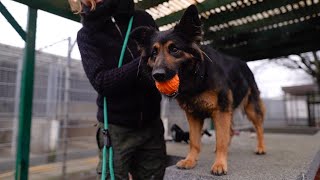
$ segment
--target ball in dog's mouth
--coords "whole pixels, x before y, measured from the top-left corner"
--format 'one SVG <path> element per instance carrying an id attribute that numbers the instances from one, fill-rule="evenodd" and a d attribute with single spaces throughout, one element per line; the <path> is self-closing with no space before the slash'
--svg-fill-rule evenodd
<path id="1" fill-rule="evenodd" d="M 172 96 L 178 92 L 179 86 L 179 77 L 177 73 L 173 78 L 167 81 L 161 82 L 156 81 L 155 83 L 157 88 L 161 93 L 166 95 L 168 96 Z"/>

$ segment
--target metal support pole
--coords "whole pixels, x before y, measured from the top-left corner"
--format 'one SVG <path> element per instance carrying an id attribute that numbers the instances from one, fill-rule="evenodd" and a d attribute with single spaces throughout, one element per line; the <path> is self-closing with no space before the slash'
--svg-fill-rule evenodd
<path id="1" fill-rule="evenodd" d="M 284 112 L 286 125 L 288 126 L 290 124 L 289 121 L 287 107 L 288 109 L 287 105 L 288 101 L 288 96 L 287 98 L 288 94 L 286 92 L 283 97 L 284 97 L 283 102 Z"/>
<path id="2" fill-rule="evenodd" d="M 69 101 L 70 87 L 70 76 L 71 58 L 71 54 L 74 46 L 76 42 L 72 43 L 71 41 L 71 37 L 69 37 L 68 40 L 68 49 L 67 64 L 65 70 L 65 86 L 64 105 L 64 109 L 65 117 L 63 123 L 63 156 L 62 175 L 64 180 L 68 179 L 67 178 L 66 168 L 67 156 L 67 152 L 68 144 L 67 140 L 68 136 L 68 129 L 69 111 L 69 105 L 70 99 Z"/>
<path id="3" fill-rule="evenodd" d="M 311 94 L 307 94 L 307 102 L 308 118 L 308 126 L 311 127 L 315 127 L 316 125 L 316 119 L 315 121 L 316 115 L 315 108 L 316 104 L 315 102 L 316 94 L 314 93 L 309 93 Z"/>
<path id="4" fill-rule="evenodd" d="M 26 33 L 14 18 L 6 8 L 1 2 L 0 0 L 0 11 L 3 15 L 16 31 L 25 42 L 26 40 Z"/>
<path id="5" fill-rule="evenodd" d="M 20 96 L 19 117 L 18 142 L 17 144 L 15 180 L 27 180 L 28 178 L 29 159 L 30 139 L 31 130 L 32 114 L 33 87 L 34 75 L 35 53 L 35 47 L 37 14 L 37 10 L 29 7 L 28 10 L 28 15 L 27 34 L 25 47 L 24 52 L 22 71 Z"/>

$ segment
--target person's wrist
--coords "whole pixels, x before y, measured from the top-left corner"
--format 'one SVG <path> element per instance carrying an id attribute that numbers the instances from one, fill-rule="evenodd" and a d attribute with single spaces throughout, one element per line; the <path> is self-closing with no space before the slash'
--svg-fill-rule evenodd
<path id="1" fill-rule="evenodd" d="M 91 1 L 89 0 L 81 0 L 82 3 L 87 6 L 91 6 Z M 102 0 L 95 0 L 95 3 L 98 3 L 104 1 Z"/>

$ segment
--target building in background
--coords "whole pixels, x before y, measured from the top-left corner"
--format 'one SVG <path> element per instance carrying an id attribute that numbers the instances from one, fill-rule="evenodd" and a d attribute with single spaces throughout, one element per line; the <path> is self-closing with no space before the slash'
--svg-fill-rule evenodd
<path id="1" fill-rule="evenodd" d="M 70 70 L 70 83 L 68 108 L 68 112 L 65 112 L 65 104 L 64 100 L 65 90 L 65 69 L 67 61 L 67 57 L 58 56 L 41 52 L 37 52 L 36 57 L 34 87 L 33 103 L 31 144 L 30 164 L 36 164 L 51 161 L 61 160 L 63 152 L 62 148 L 64 140 L 69 141 L 67 150 L 69 158 L 82 156 L 95 155 L 96 151 L 95 137 L 96 109 L 95 98 L 96 100 L 96 93 L 91 86 L 83 70 L 81 61 L 77 60 L 72 60 Z M 15 153 L 14 151 L 16 143 L 17 118 L 19 105 L 21 66 L 23 49 L 6 45 L 0 44 L 0 165 L 0 172 L 9 169 L 13 169 Z M 64 139 L 62 133 L 65 127 L 68 132 L 68 136 Z M 63 124 L 67 113 L 68 119 L 67 124 Z"/>

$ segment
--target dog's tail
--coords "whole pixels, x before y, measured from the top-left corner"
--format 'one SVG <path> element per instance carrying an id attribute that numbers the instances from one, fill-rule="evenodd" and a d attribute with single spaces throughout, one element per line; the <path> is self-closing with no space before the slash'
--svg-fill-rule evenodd
<path id="1" fill-rule="evenodd" d="M 254 104 L 253 105 L 256 113 L 261 116 L 264 117 L 265 113 L 265 107 L 262 101 L 260 96 L 260 92 L 256 82 L 254 76 L 252 72 L 248 66 L 249 65 L 245 64 L 246 67 L 244 68 L 245 70 L 245 77 L 247 77 L 247 80 L 250 88 L 250 92 L 248 98 L 248 103 Z"/>

